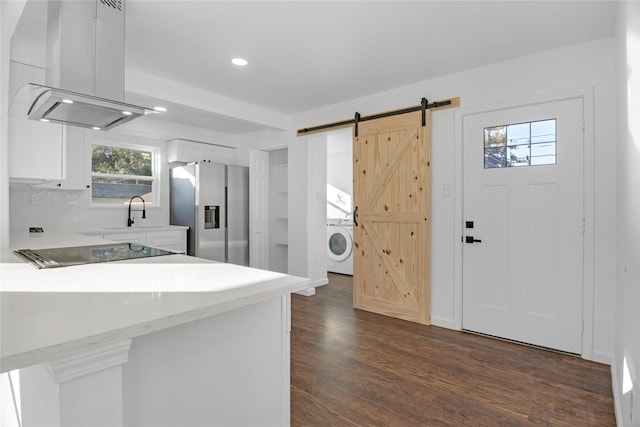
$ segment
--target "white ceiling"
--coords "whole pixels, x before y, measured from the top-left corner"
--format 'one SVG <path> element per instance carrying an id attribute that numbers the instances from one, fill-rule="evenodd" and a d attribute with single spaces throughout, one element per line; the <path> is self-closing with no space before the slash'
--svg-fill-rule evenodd
<path id="1" fill-rule="evenodd" d="M 287 116 L 444 75 L 542 51 L 611 36 L 614 32 L 617 1 L 288 1 L 126 0 L 125 66 L 128 70 L 151 74 L 208 92 L 249 104 Z M 241 134 L 263 129 L 263 125 L 177 103 L 145 94 L 137 94 L 128 86 L 126 101 L 147 106 L 165 104 L 170 112 L 153 118 L 231 134 Z M 44 58 L 44 8 L 31 5 L 39 0 L 30 0 L 15 36 L 26 46 L 38 46 L 39 58 Z M 250 64 L 244 68 L 231 65 L 230 59 L 238 56 L 246 58 Z"/>
<path id="2" fill-rule="evenodd" d="M 613 1 L 300 1 L 287 2 L 267 1 L 179 1 L 127 0 L 126 64 L 128 68 L 138 69 L 251 104 L 289 115 L 455 72 L 563 46 L 606 37 L 613 35 L 617 3 Z M 245 57 L 250 65 L 243 69 L 231 65 L 230 59 L 237 56 Z"/>

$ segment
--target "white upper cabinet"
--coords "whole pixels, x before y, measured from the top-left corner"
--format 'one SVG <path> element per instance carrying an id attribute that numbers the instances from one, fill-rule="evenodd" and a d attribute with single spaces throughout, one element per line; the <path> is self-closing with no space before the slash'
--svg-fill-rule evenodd
<path id="1" fill-rule="evenodd" d="M 181 139 L 174 139 L 169 141 L 167 146 L 168 162 L 183 162 L 187 163 L 194 162 L 208 162 L 231 165 L 235 163 L 235 152 L 234 148 L 214 145 Z"/>
<path id="2" fill-rule="evenodd" d="M 89 190 L 91 185 L 89 174 L 85 174 L 84 147 L 84 141 L 85 131 L 80 128 L 64 126 L 63 135 L 62 178 L 54 180 L 37 186 L 43 188 L 50 188 L 66 190 Z"/>
<path id="3" fill-rule="evenodd" d="M 63 158 L 62 125 L 34 121 L 23 118 L 9 117 L 8 130 L 8 167 L 9 177 L 14 181 L 21 182 L 53 180 L 60 180 L 63 176 Z"/>
<path id="4" fill-rule="evenodd" d="M 84 172 L 84 158 L 83 144 L 85 129 L 53 123 L 47 123 L 27 119 L 27 112 L 33 99 L 28 96 L 13 97 L 21 88 L 29 83 L 43 84 L 45 80 L 45 69 L 11 61 L 10 66 L 10 102 L 8 126 L 8 167 L 9 177 L 12 183 L 22 183 L 35 184 L 40 187 L 47 188 L 74 190 L 88 190 L 91 182 L 87 182 Z"/>
<path id="5" fill-rule="evenodd" d="M 28 83 L 44 83 L 44 69 L 14 62 L 10 62 L 10 103 L 8 127 L 8 167 L 9 177 L 15 182 L 34 182 L 50 180 L 59 180 L 63 178 L 63 125 L 30 120 L 26 117 L 29 106 L 29 99 L 14 96 L 20 88 Z"/>

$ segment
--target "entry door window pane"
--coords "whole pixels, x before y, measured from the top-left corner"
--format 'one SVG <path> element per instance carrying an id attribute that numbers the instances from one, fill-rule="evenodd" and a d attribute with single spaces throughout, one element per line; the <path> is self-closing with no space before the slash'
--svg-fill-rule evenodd
<path id="1" fill-rule="evenodd" d="M 485 168 L 497 168 L 506 167 L 506 126 L 497 126 L 484 129 L 484 145 L 485 149 L 484 154 L 484 158 Z"/>
<path id="2" fill-rule="evenodd" d="M 508 147 L 508 158 L 507 167 L 515 167 L 530 166 L 530 148 L 529 144 L 525 145 L 519 145 L 511 147 Z"/>
<path id="3" fill-rule="evenodd" d="M 556 120 L 554 119 L 552 120 L 540 121 L 531 123 L 531 144 L 546 142 L 556 142 Z"/>
<path id="4" fill-rule="evenodd" d="M 538 165 L 551 165 L 556 164 L 556 119 L 511 124 L 495 126 L 484 129 L 484 168 L 520 167 Z"/>
<path id="5" fill-rule="evenodd" d="M 529 145 L 531 133 L 530 132 L 530 123 L 522 123 L 518 124 L 507 125 L 507 141 L 509 146 L 524 145 Z"/>

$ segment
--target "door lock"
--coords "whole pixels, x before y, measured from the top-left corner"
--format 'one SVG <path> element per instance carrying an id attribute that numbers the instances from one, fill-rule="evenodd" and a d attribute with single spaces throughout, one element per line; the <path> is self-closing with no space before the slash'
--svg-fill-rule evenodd
<path id="1" fill-rule="evenodd" d="M 479 243 L 482 241 L 479 239 L 474 239 L 474 236 L 466 236 L 465 239 L 465 243 Z"/>

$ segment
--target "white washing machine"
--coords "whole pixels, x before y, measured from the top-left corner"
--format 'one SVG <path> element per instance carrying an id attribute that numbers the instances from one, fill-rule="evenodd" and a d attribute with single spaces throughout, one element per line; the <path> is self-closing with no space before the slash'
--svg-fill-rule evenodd
<path id="1" fill-rule="evenodd" d="M 353 275 L 353 227 L 352 223 L 333 223 L 331 222 L 327 224 L 327 245 L 328 263 L 327 270 L 331 272 L 349 275 Z"/>

